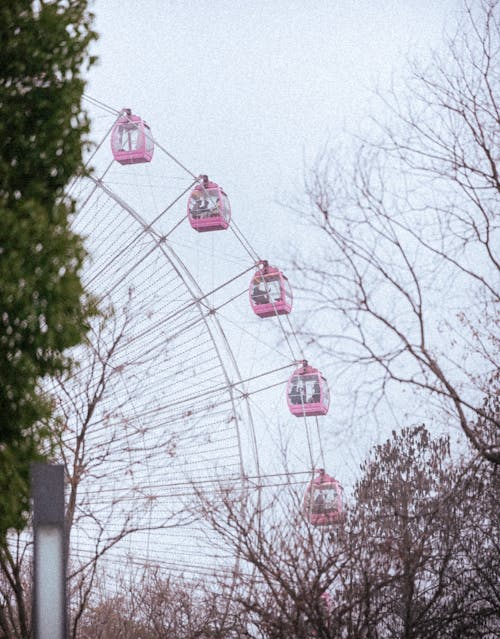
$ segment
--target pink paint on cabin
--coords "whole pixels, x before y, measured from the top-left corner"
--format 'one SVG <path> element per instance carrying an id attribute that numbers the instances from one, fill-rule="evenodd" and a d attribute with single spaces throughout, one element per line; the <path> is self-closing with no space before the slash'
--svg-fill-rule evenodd
<path id="1" fill-rule="evenodd" d="M 249 296 L 252 309 L 259 317 L 264 318 L 291 313 L 293 297 L 290 286 L 287 279 L 278 268 L 270 266 L 264 261 L 260 269 L 254 274 L 249 287 Z"/>
<path id="2" fill-rule="evenodd" d="M 224 230 L 228 228 L 231 215 L 231 211 L 228 197 L 222 188 L 214 182 L 208 180 L 207 176 L 203 176 L 203 183 L 196 186 L 192 191 L 189 197 L 187 205 L 187 214 L 190 225 L 199 232 L 213 231 L 218 230 Z"/>
<path id="3" fill-rule="evenodd" d="M 154 143 L 149 126 L 137 115 L 133 115 L 130 109 L 123 109 L 122 113 L 113 128 L 111 135 L 111 146 L 114 159 L 122 165 L 150 162 L 154 152 Z"/>
<path id="4" fill-rule="evenodd" d="M 333 524 L 339 522 L 344 518 L 343 505 L 343 490 L 339 482 L 327 474 L 323 469 L 318 469 L 318 475 L 309 483 L 304 496 L 303 505 L 304 513 L 310 523 L 316 526 L 324 526 Z"/>
<path id="5" fill-rule="evenodd" d="M 290 412 L 297 417 L 306 416 L 319 416 L 327 414 L 329 408 L 330 396 L 327 383 L 320 371 L 310 366 L 304 361 L 301 367 L 294 372 L 288 381 L 287 390 L 287 401 Z"/>

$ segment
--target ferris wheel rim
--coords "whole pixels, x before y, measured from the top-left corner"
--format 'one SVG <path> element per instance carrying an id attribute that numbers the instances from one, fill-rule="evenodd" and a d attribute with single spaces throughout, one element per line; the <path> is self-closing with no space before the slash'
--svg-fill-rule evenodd
<path id="1" fill-rule="evenodd" d="M 164 236 L 157 230 L 153 223 L 148 224 L 137 211 L 99 178 L 88 175 L 95 188 L 100 190 L 110 197 L 141 226 L 143 232 L 155 243 L 156 247 L 174 269 L 194 302 L 206 327 L 216 353 L 219 364 L 224 376 L 234 416 L 235 430 L 238 443 L 240 462 L 240 480 L 244 483 L 248 475 L 261 475 L 256 432 L 251 407 L 248 397 L 244 393 L 239 399 L 244 402 L 252 446 L 254 469 L 250 474 L 245 467 L 244 457 L 242 451 L 242 442 L 234 386 L 241 385 L 244 381 L 235 356 L 217 313 L 212 313 L 207 316 L 200 301 L 206 296 L 203 291 L 185 263 L 170 244 L 163 240 Z M 236 375 L 236 379 L 232 381 L 228 368 L 213 333 L 208 317 L 210 317 L 216 329 Z"/>
<path id="2" fill-rule="evenodd" d="M 99 178 L 90 172 L 80 176 L 81 181 L 87 182 L 82 200 L 87 196 L 92 207 L 93 197 L 100 198 L 99 193 L 112 199 L 118 207 L 129 219 L 126 225 L 131 230 L 134 225 L 130 223 L 130 218 L 139 226 L 133 233 L 133 242 L 148 244 L 152 250 L 151 254 L 159 256 L 158 263 L 163 259 L 168 263 L 170 272 L 175 271 L 178 282 L 182 284 L 187 303 L 192 300 L 199 314 L 198 320 L 202 320 L 204 326 L 206 341 L 211 343 L 216 357 L 220 373 L 225 381 L 225 392 L 231 405 L 234 424 L 229 425 L 227 433 L 234 432 L 238 443 L 239 463 L 239 477 L 237 455 L 233 455 L 235 472 L 224 474 L 230 466 L 225 466 L 227 458 L 220 458 L 223 464 L 219 467 L 217 460 L 206 459 L 205 472 L 207 476 L 213 471 L 223 471 L 213 480 L 221 488 L 227 485 L 232 486 L 238 495 L 252 494 L 252 504 L 256 502 L 260 513 L 260 502 L 264 497 L 262 493 L 266 483 L 260 467 L 266 455 L 259 448 L 250 398 L 251 393 L 246 392 L 247 379 L 242 375 L 238 361 L 230 341 L 232 334 L 229 326 L 224 328 L 227 318 L 217 312 L 218 308 L 211 308 L 207 301 L 212 292 L 204 293 L 200 285 L 190 269 L 189 261 L 184 254 L 181 258 L 174 242 L 168 239 L 170 235 L 187 217 L 181 218 L 177 224 L 169 226 L 167 232 L 160 230 L 159 220 L 173 204 L 169 204 L 160 214 L 151 215 L 155 219 L 150 223 L 145 220 L 138 211 L 148 214 L 146 209 L 142 209 L 142 202 L 138 202 L 135 195 L 114 186 L 112 175 L 121 170 L 112 159 L 109 163 L 101 165 L 102 172 Z M 92 273 L 95 280 L 103 276 L 100 274 L 108 268 L 113 256 L 119 260 L 124 253 L 120 248 L 116 254 L 112 253 L 104 261 L 102 269 Z M 197 481 L 200 477 L 195 469 L 192 484 L 194 495 L 204 495 L 203 488 L 197 485 Z M 253 263 L 249 271 L 262 262 L 256 253 L 247 250 L 247 255 Z M 133 179 L 138 190 L 147 186 L 147 182 L 141 182 L 142 174 L 138 172 Z M 157 151 L 172 159 L 171 155 L 154 139 Z M 141 251 L 148 254 L 148 248 L 138 248 L 137 264 L 141 263 Z M 238 565 L 239 558 L 236 554 L 226 559 Z M 109 130 L 97 148 L 101 148 L 109 135 Z M 172 315 L 177 314 L 179 307 L 174 305 Z M 149 540 L 147 549 L 144 556 L 149 557 Z M 247 447 L 242 454 L 243 439 Z M 183 197 L 182 192 L 174 201 L 174 203 Z M 252 309 L 248 305 L 248 312 L 252 318 Z M 193 188 L 192 183 L 184 193 Z M 236 232 L 236 239 L 243 244 Z M 134 263 L 129 272 L 137 267 Z M 161 555 L 156 557 L 161 564 Z M 206 499 L 211 500 L 210 491 Z M 109 201 L 107 208 L 114 203 Z M 285 334 L 288 346 L 292 349 Z M 123 198 L 117 193 L 124 193 Z M 156 562 L 153 554 L 152 563 Z M 191 177 L 197 178 L 189 171 Z M 236 454 L 236 446 L 232 447 Z M 284 368 L 291 367 L 288 363 Z M 260 452 L 262 459 L 258 460 Z M 278 316 L 282 330 L 281 320 Z"/>

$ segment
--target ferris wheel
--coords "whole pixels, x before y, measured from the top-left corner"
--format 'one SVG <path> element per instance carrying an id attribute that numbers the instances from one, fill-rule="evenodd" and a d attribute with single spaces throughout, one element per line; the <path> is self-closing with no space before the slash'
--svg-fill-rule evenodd
<path id="1" fill-rule="evenodd" d="M 196 518 L 190 505 L 199 494 L 216 495 L 224 486 L 257 493 L 272 483 L 271 465 L 277 443 L 273 423 L 281 411 L 304 421 L 308 455 L 298 482 L 304 483 L 310 470 L 325 465 L 317 420 L 329 410 L 328 384 L 320 371 L 308 364 L 290 322 L 293 295 L 285 274 L 258 254 L 240 230 L 227 191 L 211 176 L 190 171 L 157 140 L 146 122 L 129 109 L 116 110 L 89 98 L 100 111 L 100 140 L 89 159 L 94 171 L 71 184 L 69 194 L 77 201 L 74 230 L 83 237 L 88 255 L 82 279 L 103 312 L 92 324 L 87 351 L 75 354 L 81 366 L 57 388 L 58 410 L 67 425 L 61 448 L 67 451 L 75 486 L 70 547 L 82 562 L 101 553 L 114 566 L 154 564 L 187 576 L 206 577 L 231 568 L 234 558 L 216 546 L 205 526 Z M 329 509 L 342 510 L 339 484 L 323 472 L 307 488 L 307 509 L 314 509 L 312 494 L 334 495 Z M 313 523 L 330 523 L 339 519 L 322 506 L 325 517 L 315 516 Z"/>

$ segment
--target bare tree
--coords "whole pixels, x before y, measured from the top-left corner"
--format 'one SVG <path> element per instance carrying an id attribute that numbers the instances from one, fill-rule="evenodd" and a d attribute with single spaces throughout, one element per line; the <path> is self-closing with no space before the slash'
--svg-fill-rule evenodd
<path id="1" fill-rule="evenodd" d="M 392 398 L 404 389 L 436 416 L 439 408 L 442 424 L 459 424 L 473 448 L 495 465 L 500 462 L 499 437 L 483 439 L 472 426 L 478 420 L 489 421 L 491 431 L 499 432 L 497 418 L 483 409 L 483 398 L 495 395 L 491 380 L 498 367 L 499 344 L 498 321 L 500 245 L 498 229 L 500 140 L 500 23 L 497 0 L 465 4 L 464 17 L 442 55 L 437 54 L 423 71 L 415 64 L 407 88 L 381 96 L 390 117 L 389 124 L 374 123 L 371 139 L 352 139 L 353 154 L 325 152 L 319 159 L 307 183 L 311 217 L 326 248 L 316 264 L 308 258 L 295 264 L 305 277 L 304 287 L 318 311 L 303 332 L 342 366 L 349 365 L 354 383 L 352 393 L 366 391 L 364 408 L 368 414 L 382 397 Z M 395 422 L 405 421 L 400 411 Z"/>
<path id="2" fill-rule="evenodd" d="M 261 639 L 330 637 L 352 639 L 397 637 L 408 639 L 438 637 L 493 637 L 498 628 L 499 593 L 494 576 L 499 570 L 499 516 L 494 504 L 499 486 L 495 466 L 477 456 L 454 460 L 451 454 L 449 437 L 432 438 L 424 425 L 396 432 L 385 444 L 375 447 L 369 460 L 363 464 L 361 477 L 354 489 L 353 502 L 343 523 L 328 527 L 312 527 L 303 512 L 302 491 L 291 488 L 274 493 L 260 503 L 251 497 L 228 491 L 220 502 L 204 501 L 204 514 L 226 547 L 230 546 L 240 558 L 240 569 L 221 591 L 247 617 L 249 636 Z"/>
<path id="3" fill-rule="evenodd" d="M 341 541 L 343 534 L 341 525 L 337 528 L 312 526 L 303 507 L 304 483 L 294 486 L 293 478 L 284 474 L 281 487 L 268 486 L 260 496 L 250 489 L 241 490 L 233 488 L 221 491 L 220 499 L 207 498 L 200 494 L 201 511 L 205 520 L 218 535 L 221 546 L 232 549 L 239 562 L 234 575 L 219 586 L 221 593 L 247 619 L 247 636 L 262 639 L 308 638 L 313 636 L 326 638 L 332 636 L 332 621 L 326 613 L 323 595 L 339 580 L 346 563 L 345 547 Z"/>
<path id="4" fill-rule="evenodd" d="M 435 636 L 452 639 L 480 637 L 491 639 L 498 634 L 497 612 L 500 600 L 496 577 L 499 569 L 499 517 L 496 502 L 498 479 L 495 466 L 478 456 L 453 459 L 449 437 L 432 438 L 424 426 L 404 429 L 374 449 L 364 466 L 345 520 L 334 526 L 312 526 L 303 507 L 304 486 L 285 473 L 279 486 L 269 483 L 260 495 L 250 487 L 220 486 L 218 492 L 200 493 L 199 511 L 207 528 L 217 534 L 216 544 L 238 560 L 232 571 L 215 565 L 212 575 L 195 583 L 168 575 L 159 567 L 145 566 L 115 582 L 114 596 L 96 580 L 79 625 L 79 637 L 138 639 L 158 639 L 165 636 L 193 639 L 245 638 L 250 639 L 363 639 L 396 637 L 417 639 Z"/>
<path id="5" fill-rule="evenodd" d="M 496 588 L 486 581 L 483 591 L 477 587 L 486 562 L 498 566 L 488 548 L 497 544 L 498 526 L 490 506 L 484 508 L 495 492 L 491 466 L 475 459 L 453 463 L 448 436 L 432 440 L 425 426 L 412 429 L 404 429 L 384 444 L 376 447 L 370 460 L 364 465 L 363 474 L 355 489 L 356 502 L 350 514 L 349 530 L 352 561 L 340 594 L 351 603 L 347 608 L 351 637 L 398 637 L 405 638 L 494 636 L 490 629 L 495 622 L 498 603 Z M 479 538 L 486 545 L 482 548 L 477 545 Z M 469 547 L 468 559 L 464 553 L 464 547 Z"/>
<path id="6" fill-rule="evenodd" d="M 228 614 L 223 597 L 217 590 L 211 589 L 201 581 L 193 583 L 182 578 L 162 575 L 161 569 L 153 567 L 139 569 L 136 574 L 125 576 L 119 581 L 119 595 L 110 596 L 106 587 L 93 596 L 93 601 L 84 614 L 79 635 L 80 639 L 162 639 L 166 637 L 170 639 L 237 639 L 245 636 L 245 619 L 242 615 Z"/>
<path id="7" fill-rule="evenodd" d="M 143 441 L 141 418 L 129 409 L 143 389 L 140 379 L 147 379 L 150 364 L 154 366 L 154 352 L 149 359 L 147 354 L 131 358 L 126 344 L 130 334 L 130 291 L 128 303 L 120 317 L 116 312 L 107 313 L 93 329 L 86 355 L 81 358 L 82 368 L 71 378 L 58 380 L 59 415 L 64 427 L 61 431 L 58 452 L 65 465 L 69 487 L 66 520 L 69 548 L 75 548 L 68 571 L 71 600 L 71 636 L 75 639 L 79 634 L 78 626 L 91 598 L 100 570 L 100 565 L 105 562 L 107 554 L 128 537 L 140 533 L 181 525 L 191 519 L 179 506 L 176 513 L 166 512 L 152 522 L 147 516 L 152 503 L 142 493 L 142 486 L 134 480 L 134 465 L 143 464 L 158 454 L 158 444 Z M 175 454 L 175 434 L 166 432 L 162 437 L 163 460 Z M 72 544 L 70 537 L 73 532 L 84 530 L 91 543 L 84 555 L 78 543 Z M 113 493 L 116 475 L 120 478 L 120 489 L 128 486 L 129 490 Z M 100 490 L 111 491 L 111 495 L 100 501 L 98 495 Z M 139 445 L 141 457 L 128 454 Z M 106 566 L 108 578 L 112 578 L 110 566 Z"/>
<path id="8" fill-rule="evenodd" d="M 31 623 L 31 608 L 30 603 L 32 574 L 30 561 L 31 549 L 21 534 L 14 533 L 8 545 L 2 546 L 0 553 L 0 637 L 7 639 L 22 639 L 30 635 Z"/>
<path id="9" fill-rule="evenodd" d="M 121 315 L 112 311 L 104 312 L 92 325 L 86 346 L 79 354 L 80 365 L 57 379 L 51 393 L 55 406 L 51 427 L 55 434 L 56 445 L 52 453 L 54 461 L 64 464 L 67 487 L 66 526 L 69 553 L 68 582 L 71 616 L 70 636 L 76 639 L 81 618 L 89 603 L 103 564 L 108 554 L 128 537 L 138 533 L 185 523 L 190 517 L 179 508 L 177 514 L 167 513 L 151 522 L 146 515 L 150 506 L 133 481 L 133 466 L 127 451 L 141 435 L 136 424 L 132 423 L 128 407 L 140 387 L 125 394 L 116 391 L 141 368 L 141 375 L 148 375 L 148 363 L 145 357 L 133 360 L 127 357 L 127 349 L 123 347 L 128 337 L 130 318 L 126 307 Z M 0 628 L 5 638 L 21 639 L 31 634 L 31 598 L 30 580 L 32 556 L 32 542 L 29 530 L 10 536 L 8 545 L 0 552 Z M 112 491 L 114 475 L 118 473 L 123 485 L 131 489 L 99 500 L 100 490 Z M 141 446 L 142 461 L 157 453 L 157 447 Z M 163 450 L 169 452 L 174 433 L 164 435 Z M 84 536 L 85 546 L 71 538 Z M 136 499 L 132 508 L 130 499 L 132 495 Z"/>
<path id="10" fill-rule="evenodd" d="M 498 496 L 500 488 L 500 480 L 497 467 L 479 459 L 471 463 L 463 463 L 461 467 L 460 483 L 455 496 L 456 509 L 461 512 L 460 535 L 455 560 L 450 567 L 451 577 L 456 586 L 455 593 L 456 608 L 452 628 L 447 636 L 456 638 L 463 637 L 493 637 L 499 634 L 500 625 L 497 611 L 500 609 L 500 589 L 498 585 L 498 575 L 500 571 L 500 513 L 498 507 Z M 494 412 L 497 420 L 500 416 L 499 396 L 484 406 L 485 412 Z M 491 435 L 490 420 L 481 420 L 473 426 L 477 429 L 483 428 L 486 432 L 485 439 Z"/>

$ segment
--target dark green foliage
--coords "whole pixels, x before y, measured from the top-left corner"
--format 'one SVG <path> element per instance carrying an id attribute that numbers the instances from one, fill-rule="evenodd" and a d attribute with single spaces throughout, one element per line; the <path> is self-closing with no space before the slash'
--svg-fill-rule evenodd
<path id="1" fill-rule="evenodd" d="M 92 63 L 87 50 L 94 37 L 86 0 L 39 2 L 8 0 L 0 9 L 0 182 L 0 495 L 0 535 L 10 526 L 21 527 L 27 505 L 28 464 L 50 450 L 49 430 L 41 427 L 51 415 L 50 401 L 39 391 L 42 379 L 66 369 L 71 364 L 64 351 L 84 340 L 88 319 L 95 309 L 82 287 L 79 275 L 85 255 L 81 239 L 70 231 L 69 220 L 75 204 L 62 194 L 70 179 L 81 170 L 82 149 L 88 128 L 88 118 L 80 111 L 84 83 L 80 75 L 83 65 Z"/>
<path id="2" fill-rule="evenodd" d="M 60 196 L 64 187 L 77 170 L 81 161 L 82 139 L 88 128 L 87 117 L 81 113 L 80 100 L 84 85 L 79 71 L 86 60 L 90 62 L 87 51 L 90 42 L 95 36 L 92 30 L 86 0 L 72 0 L 34 3 L 30 0 L 9 0 L 0 10 L 0 28 L 2 47 L 0 51 L 1 78 L 0 83 L 0 107 L 2 114 L 0 122 L 0 197 L 4 205 L 13 206 L 21 197 L 24 201 L 34 199 L 52 208 L 56 197 Z M 48 210 L 48 216 L 55 224 L 63 222 L 55 210 Z M 39 11 L 34 10 L 34 5 L 40 5 Z"/>

